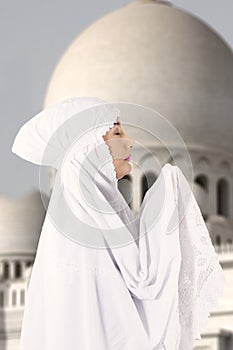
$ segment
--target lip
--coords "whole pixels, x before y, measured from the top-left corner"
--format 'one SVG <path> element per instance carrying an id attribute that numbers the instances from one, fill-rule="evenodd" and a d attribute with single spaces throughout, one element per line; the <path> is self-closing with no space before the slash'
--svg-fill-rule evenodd
<path id="1" fill-rule="evenodd" d="M 123 160 L 129 161 L 131 159 L 131 155 L 128 156 L 128 157 Z"/>

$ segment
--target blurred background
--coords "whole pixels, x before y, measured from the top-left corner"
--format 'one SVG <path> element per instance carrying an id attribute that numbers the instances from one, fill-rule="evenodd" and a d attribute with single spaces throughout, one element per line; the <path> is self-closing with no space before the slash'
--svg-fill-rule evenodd
<path id="1" fill-rule="evenodd" d="M 48 85 L 54 70 L 61 57 L 68 47 L 84 29 L 103 16 L 131 2 L 119 0 L 118 1 L 102 0 L 97 3 L 90 0 L 84 2 L 67 0 L 69 1 L 54 1 L 33 3 L 29 1 L 24 1 L 20 3 L 6 2 L 1 4 L 1 12 L 0 31 L 2 52 L 0 60 L 1 83 L 0 87 L 1 109 L 1 126 L 0 131 L 1 153 L 1 172 L 0 193 L 15 197 L 24 193 L 33 186 L 38 187 L 38 170 L 37 166 L 21 160 L 11 152 L 11 147 L 14 137 L 21 125 L 42 109 Z M 229 0 L 192 0 L 188 1 L 174 0 L 171 3 L 204 22 L 232 49 L 233 43 L 233 2 Z M 169 28 L 163 28 L 166 32 Z"/>

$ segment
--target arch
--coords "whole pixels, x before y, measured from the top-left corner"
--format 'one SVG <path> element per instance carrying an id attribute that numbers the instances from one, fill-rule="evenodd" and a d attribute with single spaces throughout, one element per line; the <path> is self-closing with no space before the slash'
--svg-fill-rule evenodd
<path id="1" fill-rule="evenodd" d="M 229 216 L 229 184 L 227 180 L 223 178 L 222 178 L 218 180 L 216 185 L 217 187 L 217 214 L 220 215 L 227 217 Z"/>
<path id="2" fill-rule="evenodd" d="M 219 165 L 219 169 L 221 169 L 222 171 L 226 171 L 225 172 L 230 174 L 231 170 L 231 166 L 229 162 L 226 160 L 222 160 L 224 161 L 221 161 Z"/>
<path id="3" fill-rule="evenodd" d="M 128 174 L 123 177 L 124 178 L 119 179 L 118 184 L 118 188 L 121 193 L 125 199 L 131 209 L 132 209 L 132 192 L 133 194 L 132 187 L 132 176 L 129 174 Z"/>
<path id="4" fill-rule="evenodd" d="M 206 169 L 210 167 L 210 163 L 209 159 L 205 156 L 201 156 L 198 160 L 197 158 L 197 162 L 196 164 L 198 168 L 201 167 Z"/>
<path id="5" fill-rule="evenodd" d="M 209 181 L 208 177 L 204 174 L 200 174 L 196 176 L 194 180 L 195 183 L 201 186 L 201 188 L 202 188 L 208 192 L 209 182 Z"/>
<path id="6" fill-rule="evenodd" d="M 142 178 L 141 179 L 141 202 L 142 202 L 147 191 L 153 184 L 156 181 L 157 177 L 152 171 L 148 171 L 147 173 L 143 174 Z"/>

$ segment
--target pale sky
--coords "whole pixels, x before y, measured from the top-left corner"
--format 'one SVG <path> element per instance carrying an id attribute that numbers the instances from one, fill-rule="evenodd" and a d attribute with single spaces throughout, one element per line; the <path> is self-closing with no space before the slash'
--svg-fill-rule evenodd
<path id="1" fill-rule="evenodd" d="M 21 125 L 42 109 L 47 86 L 54 68 L 63 53 L 69 45 L 78 35 L 82 30 L 104 15 L 130 2 L 121 0 L 114 1 L 110 0 L 88 0 L 84 1 L 74 0 L 34 2 L 28 0 L 2 2 L 0 10 L 0 34 L 1 38 L 0 73 L 1 125 L 0 131 L 1 149 L 0 155 L 1 167 L 0 195 L 6 195 L 12 197 L 17 197 L 25 194 L 34 187 L 38 188 L 39 167 L 22 159 L 11 153 L 12 142 Z M 171 0 L 170 2 L 203 20 L 219 34 L 232 49 L 233 47 L 233 0 Z"/>

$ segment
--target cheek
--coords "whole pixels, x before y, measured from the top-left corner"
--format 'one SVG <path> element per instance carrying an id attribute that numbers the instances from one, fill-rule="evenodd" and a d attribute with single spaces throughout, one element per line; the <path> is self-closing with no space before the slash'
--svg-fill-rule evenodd
<path id="1" fill-rule="evenodd" d="M 120 158 L 124 155 L 124 151 L 123 142 L 119 139 L 114 139 L 116 140 L 111 140 L 109 143 L 110 149 L 111 155 L 112 153 L 113 158 Z M 123 159 L 122 160 L 123 162 Z"/>
<path id="2" fill-rule="evenodd" d="M 117 143 L 119 142 L 115 141 L 113 142 L 112 142 L 111 146 L 111 150 L 114 157 L 114 158 L 118 157 L 118 150 Z"/>
<path id="3" fill-rule="evenodd" d="M 111 140 L 109 140 L 109 144 L 111 148 L 115 151 L 119 151 L 118 152 L 122 150 L 123 148 L 124 150 L 124 139 L 119 137 L 116 137 Z"/>

